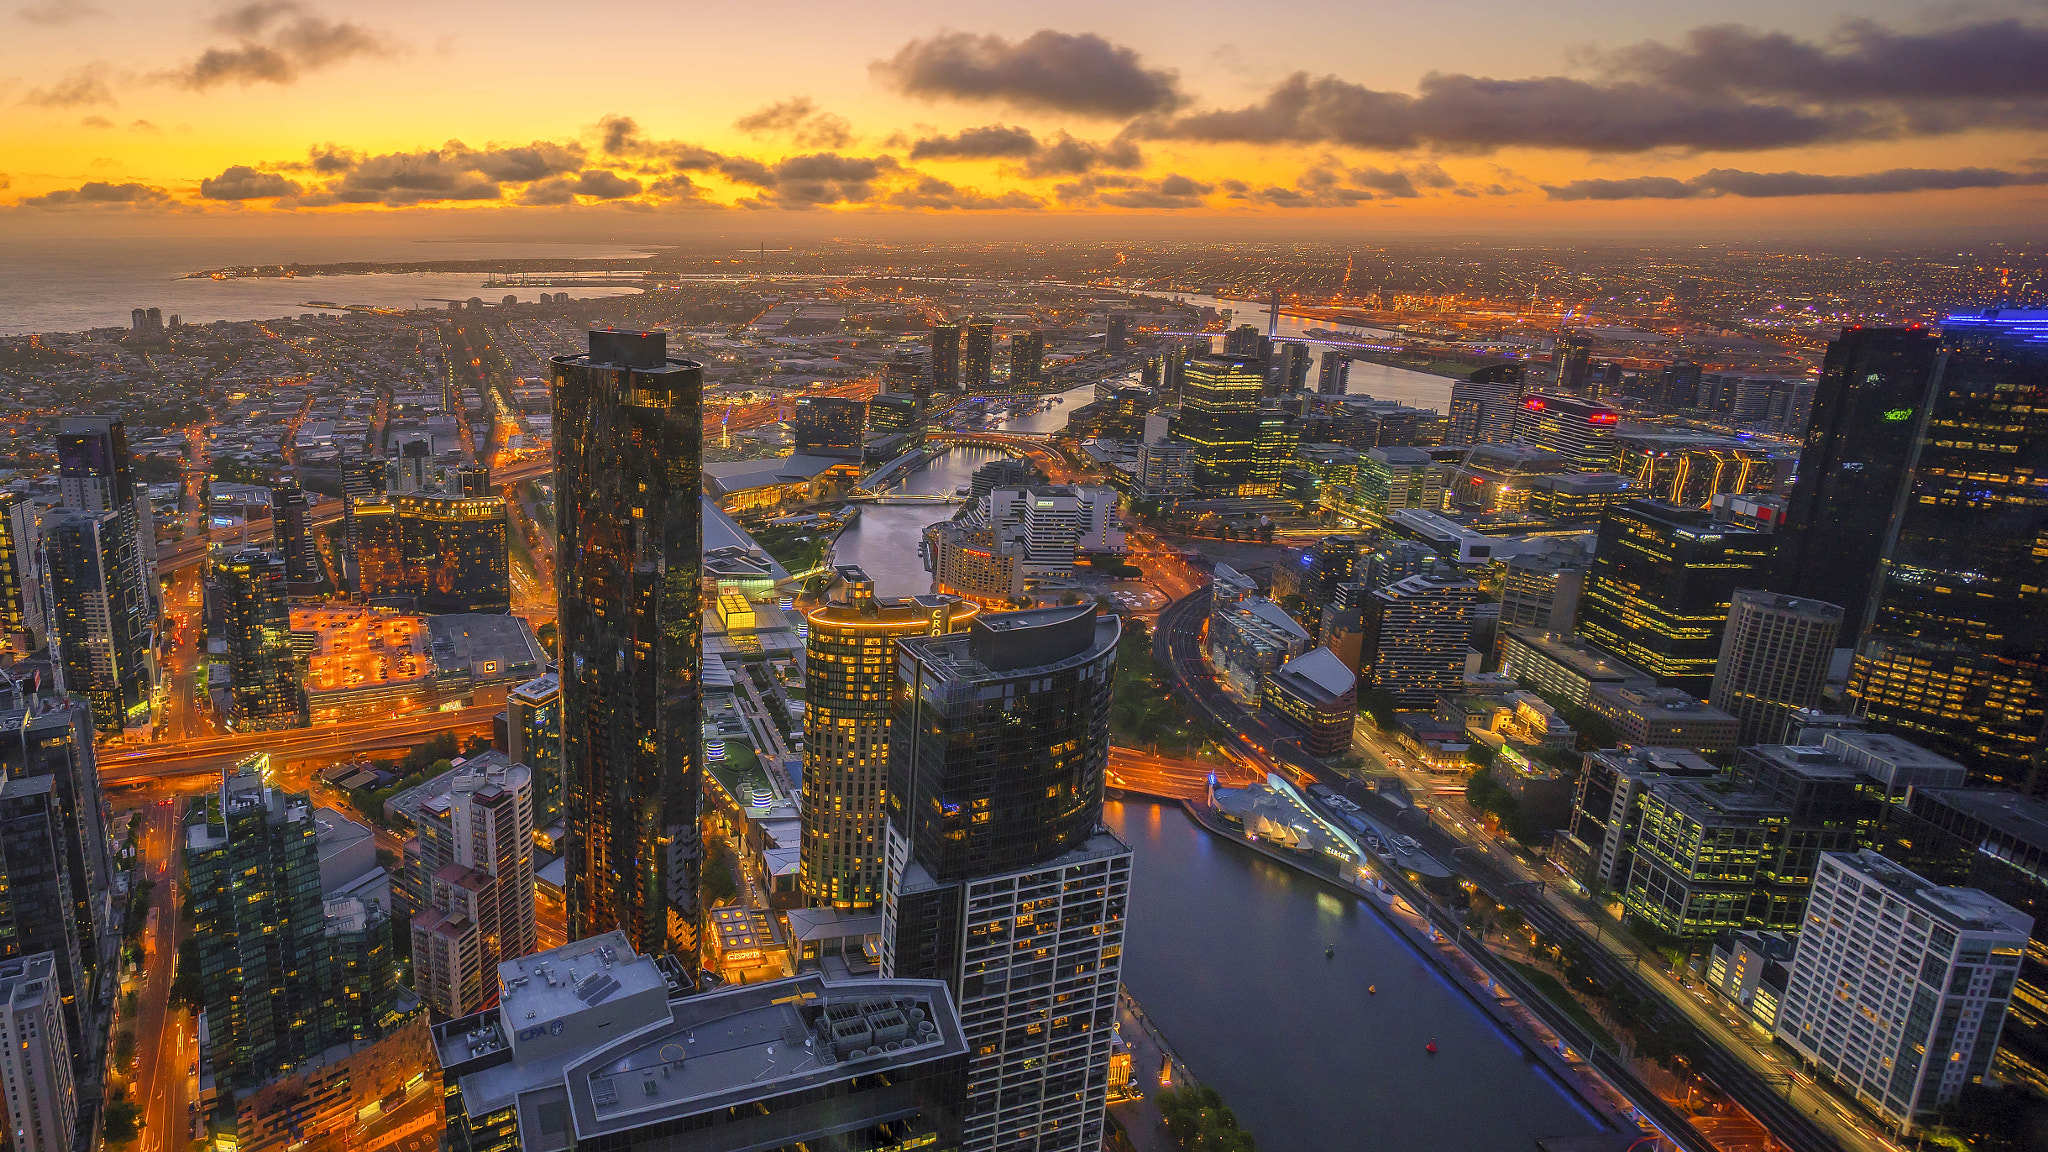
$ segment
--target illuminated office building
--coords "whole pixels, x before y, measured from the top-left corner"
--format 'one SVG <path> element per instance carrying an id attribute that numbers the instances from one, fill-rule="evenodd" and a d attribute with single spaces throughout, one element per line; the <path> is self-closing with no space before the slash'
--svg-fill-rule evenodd
<path id="1" fill-rule="evenodd" d="M 1771 492 L 1777 479 L 1777 465 L 1767 450 L 1747 442 L 1730 438 L 1658 434 L 1633 434 L 1619 438 L 1616 472 L 1627 480 L 1639 497 L 1657 499 L 1687 507 L 1708 507 L 1715 495 L 1741 495 Z"/>
<path id="2" fill-rule="evenodd" d="M 2041 500 L 2037 462 L 2048 449 L 2048 312 L 2007 310 L 1951 317 L 1944 323 L 1941 364 L 1929 407 L 1922 409 L 1907 490 L 1878 579 L 1874 609 L 1860 645 L 1848 690 L 1874 725 L 1906 736 L 1967 765 L 1977 782 L 2048 794 L 2043 715 L 2048 715 L 2048 570 L 2048 503 Z"/>
<path id="3" fill-rule="evenodd" d="M 70 1047 L 62 1018 L 55 955 L 48 952 L 0 961 L 0 1087 L 4 1087 L 13 1149 L 17 1152 L 72 1152 L 79 1109 Z"/>
<path id="4" fill-rule="evenodd" d="M 285 565 L 288 586 L 293 593 L 310 594 L 317 591 L 324 577 L 313 534 L 310 496 L 295 479 L 285 479 L 271 487 L 273 532 L 278 550 Z"/>
<path id="5" fill-rule="evenodd" d="M 1569 396 L 1541 393 L 1525 397 L 1517 413 L 1515 438 L 1530 445 L 1557 453 L 1570 461 L 1577 470 L 1591 472 L 1612 471 L 1617 452 L 1616 429 L 1619 414 L 1605 405 Z"/>
<path id="6" fill-rule="evenodd" d="M 792 428 L 795 452 L 799 454 L 858 458 L 863 451 L 867 403 L 854 398 L 806 396 L 796 401 Z"/>
<path id="7" fill-rule="evenodd" d="M 144 617 L 153 623 L 161 608 L 156 569 L 157 561 L 155 529 L 145 487 L 137 482 L 122 420 L 116 417 L 100 415 L 64 416 L 59 421 L 57 444 L 60 502 L 66 508 L 97 514 L 115 513 L 120 517 L 120 534 L 117 552 L 121 584 Z"/>
<path id="8" fill-rule="evenodd" d="M 1101 1146 L 1132 851 L 1101 824 L 1113 667 L 1121 623 L 1085 605 L 979 617 L 966 632 L 899 640 L 888 796 L 890 836 L 882 966 L 887 977 L 943 979 L 958 996 L 969 1057 L 962 1152 L 1031 1147 L 1038 1152 L 1093 1152 Z"/>
<path id="9" fill-rule="evenodd" d="M 1172 428 L 1175 435 L 1193 445 L 1197 484 L 1203 491 L 1218 495 L 1260 495 L 1261 462 L 1258 453 L 1267 432 L 1259 401 L 1264 387 L 1265 362 L 1240 356 L 1198 355 L 1190 360 L 1185 373 L 1181 411 Z M 1278 468 L 1274 467 L 1271 483 L 1277 486 Z"/>
<path id="10" fill-rule="evenodd" d="M 884 393 L 893 395 L 915 397 L 921 401 L 931 390 L 930 356 L 928 350 L 901 348 L 894 352 L 885 366 Z"/>
<path id="11" fill-rule="evenodd" d="M 974 320 L 965 325 L 965 344 L 962 358 L 961 385 L 971 396 L 993 393 L 994 327 L 992 322 L 985 320 Z"/>
<path id="12" fill-rule="evenodd" d="M 822 605 L 809 613 L 805 665 L 806 693 L 800 887 L 813 903 L 843 908 L 869 908 L 881 902 L 887 825 L 882 803 L 887 789 L 891 710 L 896 688 L 896 641 L 905 637 L 947 634 L 964 628 L 979 612 L 974 605 L 952 596 L 926 595 L 890 600 L 877 599 L 869 576 L 857 566 L 837 567 Z"/>
<path id="13" fill-rule="evenodd" d="M 1458 575 L 1430 573 L 1404 577 L 1361 598 L 1360 683 L 1391 693 L 1405 708 L 1431 708 L 1439 695 L 1457 693 L 1462 683 L 1473 617 L 1479 600 L 1479 585 Z"/>
<path id="14" fill-rule="evenodd" d="M 561 739 L 562 727 L 560 676 L 550 672 L 507 692 L 508 758 L 515 763 L 526 764 L 532 771 L 534 823 L 544 829 L 562 819 Z"/>
<path id="15" fill-rule="evenodd" d="M 1044 335 L 1042 331 L 1013 332 L 1009 338 L 1010 365 L 1009 384 L 1013 390 L 1039 387 L 1045 383 L 1044 359 Z"/>
<path id="16" fill-rule="evenodd" d="M 232 705 L 231 720 L 234 731 L 246 733 L 306 726 L 309 722 L 306 696 L 300 680 L 297 658 L 292 649 L 286 561 L 275 554 L 254 548 L 241 550 L 215 566 L 214 577 L 220 592 Z"/>
<path id="17" fill-rule="evenodd" d="M 1847 328 L 1828 346 L 1793 485 L 1777 535 L 1770 587 L 1779 592 L 1840 605 L 1844 614 L 1843 646 L 1854 645 L 1868 613 L 1873 583 L 1908 472 L 1923 408 L 1927 405 L 1941 340 L 1926 328 Z"/>
<path id="18" fill-rule="evenodd" d="M 667 356 L 665 332 L 591 331 L 588 354 L 554 357 L 556 475 L 565 813 L 570 832 L 566 871 L 569 937 L 576 940 L 616 928 L 641 952 L 673 954 L 691 975 L 700 964 L 701 621 L 701 364 Z"/>
<path id="19" fill-rule="evenodd" d="M 50 636 L 64 689 L 88 699 L 99 731 L 110 734 L 150 725 L 156 676 L 153 621 L 125 572 L 135 555 L 121 514 L 58 510 L 43 519 L 44 566 L 49 594 Z"/>
<path id="20" fill-rule="evenodd" d="M 1611 509 L 1601 523 L 1592 571 L 1579 605 L 1577 630 L 1584 639 L 1653 675 L 1660 686 L 1682 688 L 1702 698 L 1710 691 L 1728 614 L 1736 589 L 1759 587 L 1771 539 L 1765 532 L 1715 523 L 1708 512 L 1651 500 L 1636 500 Z"/>
<path id="21" fill-rule="evenodd" d="M 406 561 L 400 534 L 396 503 L 392 495 L 363 496 L 353 501 L 355 590 L 366 602 L 412 604 L 418 584 Z"/>
<path id="22" fill-rule="evenodd" d="M 43 647 L 47 631 L 41 562 L 40 538 L 35 507 L 20 493 L 0 493 L 0 640 L 18 656 L 24 656 Z"/>
<path id="23" fill-rule="evenodd" d="M 934 325 L 930 332 L 929 370 L 930 374 L 930 392 L 940 394 L 952 394 L 960 392 L 961 328 L 958 324 Z"/>
<path id="24" fill-rule="evenodd" d="M 343 500 L 342 574 L 345 587 L 357 595 L 362 593 L 359 569 L 361 538 L 356 516 L 357 503 L 368 498 L 385 496 L 389 488 L 389 471 L 387 462 L 383 457 L 349 456 L 341 461 Z"/>
<path id="25" fill-rule="evenodd" d="M 420 611 L 431 614 L 471 612 L 504 613 L 510 611 L 510 582 L 506 508 L 504 495 L 465 495 L 458 493 L 415 492 L 398 495 L 395 502 L 403 557 Z"/>
<path id="26" fill-rule="evenodd" d="M 1270 391 L 1282 395 L 1296 395 L 1306 390 L 1313 357 L 1308 344 L 1297 341 L 1289 341 L 1276 346 L 1271 368 Z"/>
<path id="27" fill-rule="evenodd" d="M 1585 389 L 1590 380 L 1591 370 L 1592 338 L 1581 333 L 1567 332 L 1559 335 L 1555 340 L 1552 357 L 1553 379 L 1558 387 L 1571 392 L 1577 392 Z"/>
<path id="28" fill-rule="evenodd" d="M 1522 401 L 1526 371 L 1519 365 L 1496 365 L 1473 371 L 1467 378 L 1453 383 L 1450 400 L 1450 412 L 1444 437 L 1444 446 L 1459 446 L 1483 443 L 1501 443 L 1514 440 L 1516 417 Z"/>

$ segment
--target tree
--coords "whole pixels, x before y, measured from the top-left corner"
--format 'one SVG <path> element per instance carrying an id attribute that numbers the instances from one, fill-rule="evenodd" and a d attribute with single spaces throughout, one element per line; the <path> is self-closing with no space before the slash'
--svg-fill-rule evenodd
<path id="1" fill-rule="evenodd" d="M 537 631 L 537 640 L 551 658 L 559 659 L 558 651 L 559 643 L 559 626 L 556 621 L 550 620 L 542 624 Z"/>
<path id="2" fill-rule="evenodd" d="M 105 1141 L 108 1145 L 122 1145 L 134 1141 L 139 1134 L 141 1126 L 140 1110 L 128 1096 L 125 1088 L 116 1090 L 115 1094 L 106 1106 L 103 1132 Z"/>
<path id="3" fill-rule="evenodd" d="M 1399 703 L 1398 699 L 1390 692 L 1382 688 L 1373 687 L 1364 690 L 1359 697 L 1360 709 L 1373 719 L 1382 732 L 1390 730 L 1395 726 Z"/>

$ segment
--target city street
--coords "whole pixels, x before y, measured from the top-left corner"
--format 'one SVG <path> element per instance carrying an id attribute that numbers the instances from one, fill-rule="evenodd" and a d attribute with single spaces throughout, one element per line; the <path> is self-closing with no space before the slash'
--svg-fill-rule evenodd
<path id="1" fill-rule="evenodd" d="M 137 1061 L 129 1092 L 141 1109 L 139 1152 L 183 1152 L 187 1145 L 190 1071 L 199 1054 L 189 1012 L 168 1006 L 177 950 L 184 928 L 178 915 L 177 894 L 182 875 L 182 855 L 177 822 L 180 801 L 175 798 L 153 799 L 136 814 L 142 825 L 138 855 L 140 875 L 155 882 L 150 905 L 156 912 L 156 932 L 144 942 L 145 958 L 135 990 L 141 993 L 135 1019 L 121 1021 L 119 1028 L 132 1028 L 137 1038 Z"/>

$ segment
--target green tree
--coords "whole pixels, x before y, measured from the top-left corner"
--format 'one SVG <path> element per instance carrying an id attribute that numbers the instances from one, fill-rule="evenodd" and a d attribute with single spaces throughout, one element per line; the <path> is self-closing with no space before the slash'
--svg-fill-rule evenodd
<path id="1" fill-rule="evenodd" d="M 128 1096 L 126 1089 L 118 1089 L 106 1106 L 103 1132 L 105 1141 L 109 1145 L 123 1145 L 133 1142 L 139 1134 L 141 1126 L 140 1109 Z"/>

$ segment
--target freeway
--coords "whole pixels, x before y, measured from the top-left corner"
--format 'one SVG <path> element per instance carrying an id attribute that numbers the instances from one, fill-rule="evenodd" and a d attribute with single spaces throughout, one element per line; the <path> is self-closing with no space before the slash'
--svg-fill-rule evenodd
<path id="1" fill-rule="evenodd" d="M 132 751 L 110 750 L 99 757 L 99 776 L 105 785 L 132 784 L 166 778 L 218 772 L 255 753 L 269 753 L 275 762 L 295 758 L 410 747 L 437 733 L 487 727 L 503 706 L 486 705 L 398 718 L 385 717 L 329 724 L 313 728 L 230 735 L 144 745 Z"/>
<path id="2" fill-rule="evenodd" d="M 1498 902 L 1520 909 L 1531 927 L 1548 936 L 1579 943 L 1606 987 L 1625 987 L 1645 1002 L 1670 1008 L 1659 1028 L 1702 1056 L 1699 1069 L 1793 1152 L 1836 1152 L 1889 1146 L 1871 1142 L 1837 1102 L 1811 1094 L 1801 1104 L 1790 1100 L 1773 1085 L 1787 1081 L 1787 1069 L 1734 1036 L 1671 981 L 1628 944 L 1601 930 L 1597 922 L 1553 904 L 1548 886 L 1488 841 L 1469 844 L 1413 809 L 1402 810 L 1302 753 L 1292 740 L 1240 706 L 1209 671 L 1199 643 L 1211 596 L 1206 586 L 1163 609 L 1154 638 L 1156 656 L 1174 675 L 1176 693 L 1230 736 L 1231 750 L 1262 763 L 1278 761 L 1288 775 L 1345 790 L 1382 820 L 1396 820 L 1432 854 L 1447 862 L 1456 857 L 1458 870 Z"/>

